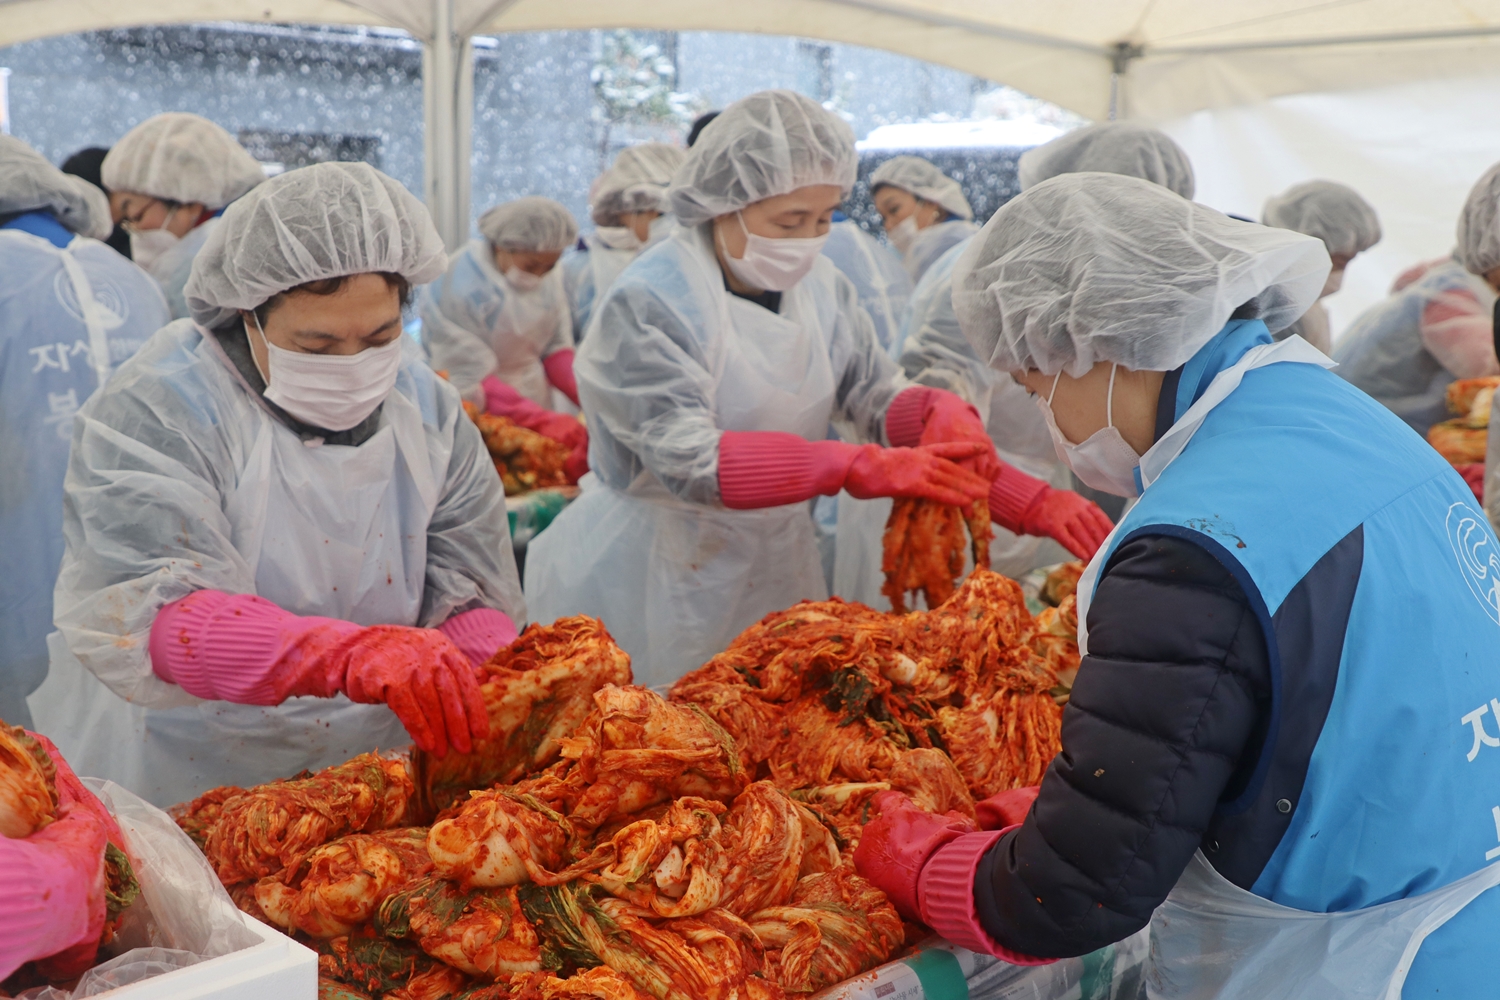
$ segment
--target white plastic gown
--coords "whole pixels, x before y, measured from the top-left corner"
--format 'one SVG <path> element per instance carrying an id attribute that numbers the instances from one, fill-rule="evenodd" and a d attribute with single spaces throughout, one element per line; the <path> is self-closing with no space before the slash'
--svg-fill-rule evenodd
<path id="1" fill-rule="evenodd" d="M 1422 278 L 1361 314 L 1341 339 L 1333 358 L 1339 362 L 1337 373 L 1388 407 L 1424 436 L 1432 424 L 1447 418 L 1445 396 L 1447 385 L 1455 379 L 1500 373 L 1494 351 L 1492 313 L 1496 296 L 1483 279 L 1469 272 L 1456 260 L 1449 260 L 1429 270 Z"/>
<path id="2" fill-rule="evenodd" d="M 418 307 L 423 327 L 422 339 L 433 369 L 444 371 L 465 400 L 484 402 L 480 382 L 492 373 L 538 405 L 557 410 L 564 397 L 551 388 L 541 361 L 551 354 L 572 347 L 572 327 L 561 268 L 552 268 L 535 291 L 519 291 L 497 270 L 489 242 L 476 238 L 452 256 L 446 273 L 420 291 Z"/>
<path id="3" fill-rule="evenodd" d="M 851 283 L 821 258 L 806 278 L 783 295 L 779 314 L 727 293 L 707 225 L 679 231 L 627 267 L 603 302 L 575 365 L 590 432 L 592 476 L 585 478 L 583 494 L 528 548 L 527 600 L 538 621 L 584 612 L 601 618 L 632 659 L 638 683 L 662 686 L 700 665 L 761 616 L 799 601 L 827 596 L 808 503 L 756 510 L 729 510 L 720 505 L 717 473 L 719 436 L 725 430 L 791 432 L 811 440 L 824 439 L 831 421 L 851 440 L 881 441 L 885 409 L 905 384 L 892 360 L 880 348 Z"/>
<path id="4" fill-rule="evenodd" d="M 899 257 L 849 219 L 833 223 L 823 252 L 854 285 L 858 293 L 860 304 L 872 319 L 877 341 L 889 353 L 908 317 L 913 284 Z"/>
<path id="5" fill-rule="evenodd" d="M 980 227 L 968 220 L 957 218 L 950 218 L 920 230 L 903 255 L 903 263 L 914 284 L 920 283 L 929 268 L 953 247 L 965 241 L 978 232 Z"/>
<path id="6" fill-rule="evenodd" d="M 330 765 L 360 752 L 406 744 L 410 738 L 387 707 L 308 697 L 265 708 L 197 699 L 154 675 L 148 657 L 149 631 L 160 608 L 200 589 L 259 594 L 295 614 L 334 617 L 359 623 L 433 627 L 457 612 L 481 606 L 500 609 L 520 625 L 526 618 L 510 544 L 502 488 L 454 389 L 438 380 L 411 344 L 373 436 L 359 446 L 307 445 L 272 413 L 233 366 L 214 336 L 186 320 L 162 328 L 84 409 L 75 427 L 63 517 L 68 548 L 56 588 L 51 674 L 30 701 L 38 726 L 55 736 L 64 754 L 84 772 L 111 778 L 158 804 L 179 801 L 219 784 L 247 784 Z"/>
<path id="7" fill-rule="evenodd" d="M 188 318 L 190 314 L 185 299 L 184 291 L 191 273 L 193 261 L 215 228 L 222 223 L 221 217 L 213 217 L 191 230 L 151 264 L 147 271 L 159 284 L 166 299 L 172 320 Z"/>
<path id="8" fill-rule="evenodd" d="M 910 382 L 952 392 L 976 407 L 1001 459 L 1027 473 L 1062 487 L 1068 483 L 1066 468 L 1059 462 L 1044 420 L 1031 397 L 1006 374 L 981 363 L 958 324 L 951 297 L 953 267 L 967 242 L 954 246 L 929 269 L 913 296 L 914 305 L 899 361 Z M 844 494 L 839 495 L 833 594 L 888 611 L 889 600 L 881 593 L 883 537 L 892 502 L 885 498 L 859 500 Z M 1014 534 L 996 525 L 990 551 L 992 569 L 1016 578 L 1035 568 L 1070 559 L 1066 551 L 1049 539 Z"/>
<path id="9" fill-rule="evenodd" d="M 606 227 L 582 238 L 587 248 L 570 250 L 559 263 L 570 309 L 574 344 L 581 344 L 591 318 L 594 306 L 612 286 L 615 279 L 642 251 L 668 237 L 675 227 L 675 221 L 670 215 L 663 215 L 652 221 L 647 244 L 641 245 L 633 232 L 623 231 L 621 227 Z"/>
<path id="10" fill-rule="evenodd" d="M 5 570 L 0 577 L 0 718 L 11 724 L 31 724 L 25 698 L 47 674 L 46 638 L 53 628 L 52 592 L 63 553 L 62 495 L 75 414 L 112 368 L 127 360 L 168 317 L 159 289 L 140 269 L 102 243 L 78 236 L 64 249 L 29 233 L 0 230 L 0 379 L 0 501 L 0 544 Z"/>

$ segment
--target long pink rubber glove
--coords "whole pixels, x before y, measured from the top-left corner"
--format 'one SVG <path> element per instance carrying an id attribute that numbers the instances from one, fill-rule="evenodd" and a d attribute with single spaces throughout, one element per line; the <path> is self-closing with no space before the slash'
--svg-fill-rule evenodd
<path id="1" fill-rule="evenodd" d="M 576 406 L 580 406 L 576 378 L 574 370 L 575 351 L 571 348 L 565 348 L 547 356 L 543 361 L 544 370 L 551 385 L 563 393 Z"/>
<path id="2" fill-rule="evenodd" d="M 1077 558 L 1091 559 L 1114 525 L 1105 513 L 1090 501 L 1070 491 L 1062 491 L 999 460 L 976 411 L 952 392 L 918 385 L 903 391 L 893 400 L 886 413 L 886 435 L 893 445 L 926 444 L 941 440 L 983 441 L 988 447 L 988 456 L 994 460 L 989 503 L 992 520 L 1012 533 L 1053 538 Z"/>
<path id="3" fill-rule="evenodd" d="M 62 977 L 79 974 L 93 961 L 106 918 L 104 849 L 110 838 L 122 843 L 117 826 L 101 802 L 83 787 L 55 747 L 43 737 L 37 737 L 56 765 L 60 818 L 28 837 L 14 840 L 0 835 L 0 981 L 27 962 L 46 959 Z"/>
<path id="4" fill-rule="evenodd" d="M 512 387 L 492 375 L 483 379 L 481 385 L 486 397 L 486 412 L 509 418 L 518 424 L 568 446 L 571 453 L 563 466 L 570 482 L 575 483 L 588 471 L 588 434 L 583 424 L 572 416 L 548 410 L 529 400 Z"/>
<path id="5" fill-rule="evenodd" d="M 518 635 L 515 625 L 507 615 L 494 609 L 478 608 L 452 616 L 438 628 L 476 666 L 481 666 L 494 656 L 498 651 L 512 643 Z"/>
<path id="6" fill-rule="evenodd" d="M 723 505 L 736 509 L 755 509 L 801 502 L 818 495 L 831 495 L 845 488 L 853 497 L 923 497 L 954 505 L 964 505 L 986 496 L 990 483 L 957 464 L 980 453 L 980 445 L 962 442 L 906 448 L 883 448 L 877 445 L 856 445 L 838 441 L 810 441 L 793 434 L 767 431 L 741 432 L 722 432 L 719 447 L 718 478 Z"/>
<path id="7" fill-rule="evenodd" d="M 974 904 L 974 878 L 980 858 L 1009 830 L 976 832 L 971 821 L 954 811 L 942 816 L 918 808 L 901 792 L 882 792 L 873 800 L 880 814 L 863 828 L 853 860 L 859 874 L 886 893 L 902 916 L 928 924 L 946 940 L 978 952 L 987 952 L 1016 965 L 1042 965 L 1057 961 L 1019 954 L 995 942 L 980 924 Z"/>
<path id="8" fill-rule="evenodd" d="M 294 696 L 330 697 L 343 692 L 354 702 L 389 705 L 420 748 L 442 758 L 450 747 L 469 753 L 473 740 L 489 735 L 489 722 L 471 661 L 440 630 L 390 625 L 365 626 L 330 618 L 297 616 L 260 597 L 203 589 L 162 608 L 152 626 L 149 647 L 154 673 L 200 698 L 272 706 Z"/>

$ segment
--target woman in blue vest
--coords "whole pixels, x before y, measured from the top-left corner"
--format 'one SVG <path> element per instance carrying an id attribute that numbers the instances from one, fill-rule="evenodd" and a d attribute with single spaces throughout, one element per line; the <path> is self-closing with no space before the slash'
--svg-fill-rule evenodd
<path id="1" fill-rule="evenodd" d="M 965 334 L 992 367 L 1010 372 L 1036 396 L 1061 453 L 1085 482 L 1139 499 L 1092 562 L 1078 589 L 1083 663 L 1063 718 L 1062 747 L 1038 790 L 1015 790 L 980 810 L 989 831 L 922 812 L 900 796 L 884 798 L 855 855 L 860 870 L 948 940 L 1025 964 L 1086 953 L 1151 926 L 1150 997 L 1472 997 L 1495 995 L 1491 948 L 1500 914 L 1500 724 L 1500 545 L 1459 476 L 1394 414 L 1327 370 L 1330 361 L 1299 338 L 1272 340 L 1316 299 L 1331 265 L 1321 241 L 1236 221 L 1135 178 L 1084 172 L 1044 181 L 1000 209 L 956 266 L 953 297 Z"/>

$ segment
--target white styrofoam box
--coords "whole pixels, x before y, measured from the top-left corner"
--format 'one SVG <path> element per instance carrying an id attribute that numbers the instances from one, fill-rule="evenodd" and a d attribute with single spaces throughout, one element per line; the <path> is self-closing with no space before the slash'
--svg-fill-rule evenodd
<path id="1" fill-rule="evenodd" d="M 317 956 L 315 952 L 249 915 L 235 910 L 242 922 L 260 939 L 260 943 L 229 954 L 96 995 L 111 1000 L 251 1000 L 315 1000 L 317 993 Z"/>

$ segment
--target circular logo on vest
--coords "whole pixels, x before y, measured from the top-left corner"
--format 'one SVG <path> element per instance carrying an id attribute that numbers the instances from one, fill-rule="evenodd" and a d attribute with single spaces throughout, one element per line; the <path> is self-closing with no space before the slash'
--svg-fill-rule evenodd
<path id="1" fill-rule="evenodd" d="M 1500 551 L 1486 516 L 1462 501 L 1451 504 L 1446 521 L 1446 530 L 1461 572 L 1472 593 L 1484 607 L 1490 618 L 1500 625 Z"/>

